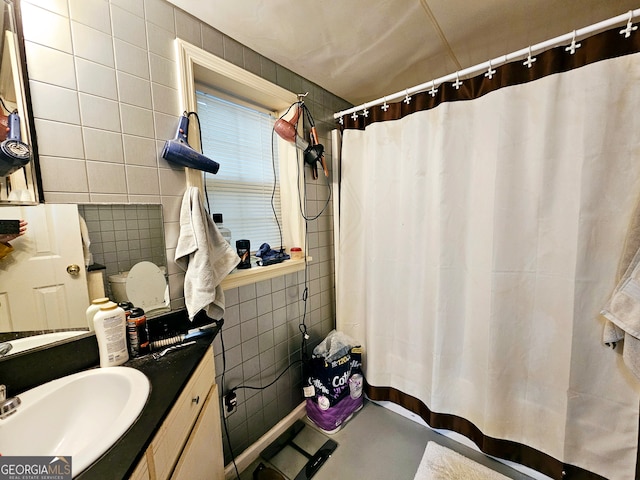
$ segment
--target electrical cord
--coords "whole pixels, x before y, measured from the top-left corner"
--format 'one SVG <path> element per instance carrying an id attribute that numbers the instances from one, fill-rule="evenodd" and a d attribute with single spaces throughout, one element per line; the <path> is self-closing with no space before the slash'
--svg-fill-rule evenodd
<path id="1" fill-rule="evenodd" d="M 291 368 L 299 364 L 305 364 L 309 361 L 308 348 L 309 335 L 306 320 L 308 308 L 309 282 L 309 268 L 307 255 L 305 255 L 304 286 L 302 294 L 303 308 L 302 319 L 298 326 L 302 338 L 300 352 L 301 358 L 292 362 L 271 382 L 263 386 L 254 386 L 242 384 L 232 388 L 223 395 L 223 399 L 241 389 L 256 390 L 263 390 L 272 386 Z M 317 220 L 326 210 L 332 197 L 332 190 L 330 180 L 325 176 L 328 189 L 328 196 L 322 209 L 317 215 L 308 216 L 306 210 L 307 199 L 306 176 L 306 169 L 300 170 L 300 165 L 305 163 L 301 155 L 301 151 L 297 148 L 296 155 L 297 159 L 296 166 L 298 179 L 302 176 L 304 192 L 301 192 L 300 181 L 298 181 L 298 200 L 300 213 L 305 222 L 304 251 L 307 252 L 309 243 L 309 233 L 308 222 Z M 275 146 L 274 139 L 275 125 L 272 131 L 272 165 L 274 180 L 271 198 L 271 207 L 278 227 L 280 238 L 280 252 L 284 250 L 282 229 L 277 214 L 274 203 L 275 193 L 277 186 L 277 176 L 275 158 Z M 289 106 L 288 110 L 279 118 L 284 118 L 295 105 L 301 107 L 311 127 L 315 126 L 310 112 L 302 100 Z M 237 478 L 240 478 L 232 448 L 226 418 L 223 414 L 225 431 L 230 452 Z M 223 360 L 222 385 L 224 390 L 226 366 L 225 348 L 221 329 L 220 334 Z M 223 409 L 226 407 L 223 400 Z M 206 193 L 206 181 L 205 183 L 205 195 Z"/>
<path id="2" fill-rule="evenodd" d="M 198 130 L 200 149 L 202 154 L 204 154 L 203 147 L 201 126 L 198 114 L 195 111 L 189 112 L 184 111 L 184 115 L 188 117 L 194 115 L 197 121 L 198 125 Z M 206 200 L 207 210 L 208 214 L 211 215 L 211 211 L 210 207 L 209 198 L 207 187 L 207 183 L 206 178 L 207 172 L 204 172 L 204 195 Z"/>
<path id="3" fill-rule="evenodd" d="M 240 480 L 240 476 L 233 451 L 228 428 L 228 424 L 227 420 L 226 415 L 222 414 L 223 422 L 229 450 L 234 467 L 237 479 Z M 223 368 L 221 378 L 221 384 L 222 390 L 224 393 L 225 383 L 226 364 L 225 345 L 224 347 L 223 333 L 222 331 L 224 327 L 220 327 L 219 334 L 221 343 L 222 353 Z M 225 405 L 223 400 L 222 411 L 224 412 Z M 221 397 L 224 398 L 224 395 Z"/>
<path id="4" fill-rule="evenodd" d="M 304 361 L 301 359 L 295 361 L 291 363 L 271 382 L 266 385 L 258 387 L 254 386 L 246 385 L 240 385 L 233 388 L 227 393 L 230 394 L 236 391 L 241 389 L 258 390 L 264 390 L 275 384 L 289 369 L 298 364 Z"/>
<path id="5" fill-rule="evenodd" d="M 277 177 L 275 157 L 275 143 L 274 141 L 276 137 L 275 126 L 275 121 L 272 130 L 271 154 L 272 160 L 272 167 L 274 180 L 271 198 L 271 206 L 278 229 L 280 238 L 280 253 L 283 253 L 284 250 L 282 229 L 279 221 L 275 207 L 274 201 L 277 184 Z M 281 119 L 288 114 L 292 107 L 297 104 L 292 104 L 280 118 Z"/>
<path id="6" fill-rule="evenodd" d="M 17 113 L 17 109 L 12 110 L 14 111 L 9 110 L 4 102 L 4 101 L 0 96 L 0 103 L 5 110 L 9 113 Z"/>
<path id="7" fill-rule="evenodd" d="M 328 177 L 325 177 L 328 189 L 328 195 L 324 205 L 320 212 L 313 216 L 308 218 L 306 211 L 306 171 L 304 167 L 302 172 L 304 189 L 305 189 L 304 196 L 304 208 L 303 205 L 302 198 L 303 196 L 300 190 L 300 181 L 297 186 L 298 190 L 298 196 L 299 210 L 302 217 L 306 222 L 317 220 L 326 210 L 330 202 L 332 195 L 332 191 L 331 184 Z M 295 105 L 300 105 L 308 120 L 312 129 L 315 125 L 310 112 L 304 103 L 301 101 L 290 106 L 288 111 Z M 299 179 L 300 177 L 300 164 L 304 164 L 304 158 L 301 159 L 301 154 L 298 149 L 297 154 L 298 161 L 297 164 L 297 173 Z M 296 129 L 299 127 L 296 123 Z M 299 117 L 298 122 L 301 121 Z"/>

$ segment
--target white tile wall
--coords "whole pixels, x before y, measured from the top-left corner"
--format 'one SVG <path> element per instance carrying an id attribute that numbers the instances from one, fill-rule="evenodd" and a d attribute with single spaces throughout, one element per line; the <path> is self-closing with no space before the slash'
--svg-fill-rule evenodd
<path id="1" fill-rule="evenodd" d="M 153 113 L 151 110 L 138 107 L 132 105 L 120 104 L 120 108 L 122 116 L 122 131 L 130 134 L 152 138 L 154 136 Z"/>
<path id="2" fill-rule="evenodd" d="M 86 59 L 113 68 L 115 67 L 115 63 L 112 38 L 110 34 L 104 32 L 75 21 L 71 21 L 72 33 L 72 37 L 74 45 L 74 54 L 78 57 Z"/>
<path id="3" fill-rule="evenodd" d="M 118 101 L 118 93 L 116 83 L 116 78 L 114 69 L 97 63 L 80 58 L 76 58 L 76 70 L 78 86 L 78 91 Z"/>
<path id="4" fill-rule="evenodd" d="M 111 8 L 113 35 L 116 38 L 146 50 L 147 46 L 146 39 L 146 31 L 144 19 L 130 12 L 112 4 Z"/>
<path id="5" fill-rule="evenodd" d="M 38 118 L 67 123 L 75 124 L 79 124 L 80 118 L 78 96 L 76 91 L 37 81 L 30 81 L 30 88 L 33 106 L 32 110 L 34 115 Z"/>
<path id="6" fill-rule="evenodd" d="M 85 150 L 85 158 L 89 160 L 106 161 L 118 163 L 124 163 L 124 153 L 121 135 L 118 133 L 84 127 L 83 130 Z"/>
<path id="7" fill-rule="evenodd" d="M 82 124 L 86 126 L 101 129 L 117 132 L 121 131 L 119 105 L 117 101 L 107 99 L 84 93 L 79 93 L 81 118 L 82 118 Z"/>
<path id="8" fill-rule="evenodd" d="M 172 32 L 175 32 L 175 23 L 174 10 L 172 5 L 163 0 L 145 0 L 145 8 L 146 20 L 151 24 L 156 25 Z"/>
<path id="9" fill-rule="evenodd" d="M 128 135 L 123 135 L 124 145 L 124 149 L 127 160 L 127 164 L 134 165 L 138 165 L 152 167 L 157 167 L 157 153 L 154 140 L 147 138 Z"/>
<path id="10" fill-rule="evenodd" d="M 51 121 L 43 119 L 35 118 L 35 127 L 37 135 L 39 155 L 75 158 L 79 159 L 83 158 L 84 154 L 81 129 L 79 125 L 75 125 L 67 124 L 56 121 Z"/>
<path id="11" fill-rule="evenodd" d="M 70 18 L 75 21 L 98 30 L 110 36 L 111 34 L 111 20 L 108 1 L 102 0 L 69 0 L 69 6 Z"/>
<path id="12" fill-rule="evenodd" d="M 150 78 L 149 73 L 148 56 L 146 50 L 135 46 L 131 44 L 116 38 L 114 40 L 116 64 L 116 68 L 121 71 L 147 79 Z"/>
<path id="13" fill-rule="evenodd" d="M 25 38 L 30 41 L 72 54 L 72 47 L 71 34 L 68 17 L 55 13 L 25 2 L 21 4 L 21 10 L 23 18 L 23 30 Z"/>
<path id="14" fill-rule="evenodd" d="M 139 77 L 134 76 L 124 72 L 117 72 L 118 92 L 119 98 L 121 103 L 133 105 L 149 109 L 152 107 L 151 94 L 151 85 L 149 81 Z"/>
<path id="15" fill-rule="evenodd" d="M 67 88 L 76 89 L 77 86 L 76 81 L 74 60 L 73 56 L 64 52 L 28 41 L 26 41 L 25 46 L 29 77 L 30 81 L 40 81 Z"/>
<path id="16" fill-rule="evenodd" d="M 144 17 L 144 4 L 143 0 L 111 0 L 112 5 L 117 5 L 130 12 L 140 17 Z"/>
<path id="17" fill-rule="evenodd" d="M 68 16 L 68 6 L 66 0 L 29 0 L 31 4 L 35 5 L 58 14 Z"/>

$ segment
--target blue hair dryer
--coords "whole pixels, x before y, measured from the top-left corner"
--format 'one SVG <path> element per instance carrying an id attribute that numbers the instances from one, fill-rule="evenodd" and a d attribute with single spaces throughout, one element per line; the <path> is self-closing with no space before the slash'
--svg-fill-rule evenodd
<path id="1" fill-rule="evenodd" d="M 0 143 L 0 177 L 4 177 L 15 172 L 24 166 L 30 161 L 31 153 L 29 146 L 25 143 L 21 141 L 20 120 L 18 114 L 14 110 L 8 117 L 7 138 Z"/>
<path id="2" fill-rule="evenodd" d="M 162 153 L 162 157 L 168 161 L 191 168 L 204 171 L 209 173 L 216 174 L 219 169 L 219 164 L 193 149 L 187 142 L 188 127 L 189 121 L 187 115 L 181 115 L 175 138 L 171 140 L 167 140 Z"/>

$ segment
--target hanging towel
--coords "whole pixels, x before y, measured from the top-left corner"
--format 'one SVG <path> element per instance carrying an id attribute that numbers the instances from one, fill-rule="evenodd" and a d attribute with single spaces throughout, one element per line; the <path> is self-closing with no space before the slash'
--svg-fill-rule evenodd
<path id="1" fill-rule="evenodd" d="M 85 266 L 86 267 L 93 264 L 93 256 L 90 250 L 91 243 L 87 225 L 84 218 L 80 214 L 79 216 L 80 230 Z"/>
<path id="2" fill-rule="evenodd" d="M 206 212 L 201 198 L 199 189 L 195 187 L 188 187 L 183 198 L 180 215 L 180 231 L 175 256 L 175 261 L 185 272 L 184 291 L 185 303 L 190 321 L 194 318 L 197 313 L 204 309 L 208 317 L 218 321 L 223 317 L 225 308 L 224 299 L 224 293 L 219 283 L 238 265 L 240 260 L 237 254 L 220 233 L 212 219 Z"/>
<path id="3" fill-rule="evenodd" d="M 631 333 L 633 323 L 638 321 L 628 310 L 633 307 L 627 304 L 629 294 L 633 294 L 634 286 L 637 280 L 637 271 L 640 260 L 640 201 L 638 201 L 632 214 L 616 276 L 616 286 L 609 301 L 600 314 L 606 319 L 603 331 L 603 344 L 615 348 L 619 343 L 624 341 L 623 350 L 623 356 L 625 363 L 639 379 L 640 340 Z M 629 280 L 635 275 L 636 280 Z M 617 313 L 611 310 L 616 309 Z"/>
<path id="4" fill-rule="evenodd" d="M 617 285 L 606 306 L 602 309 L 601 313 L 609 322 L 605 326 L 603 342 L 607 344 L 615 343 L 624 340 L 623 349 L 623 358 L 626 365 L 636 377 L 640 380 L 640 248 L 631 261 L 626 271 Z"/>

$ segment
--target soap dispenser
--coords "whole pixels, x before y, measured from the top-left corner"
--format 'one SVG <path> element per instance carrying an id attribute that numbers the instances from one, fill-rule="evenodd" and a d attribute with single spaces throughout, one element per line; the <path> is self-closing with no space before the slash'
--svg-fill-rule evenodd
<path id="1" fill-rule="evenodd" d="M 126 316 L 124 310 L 115 303 L 110 301 L 102 305 L 94 317 L 94 327 L 99 349 L 100 367 L 107 367 L 120 365 L 126 362 L 129 358 L 129 356 L 126 339 Z"/>

